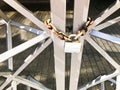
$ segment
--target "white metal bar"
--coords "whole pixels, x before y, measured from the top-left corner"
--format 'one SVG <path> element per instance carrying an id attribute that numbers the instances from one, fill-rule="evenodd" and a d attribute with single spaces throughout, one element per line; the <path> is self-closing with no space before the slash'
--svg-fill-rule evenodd
<path id="1" fill-rule="evenodd" d="M 78 82 L 80 73 L 81 64 L 83 49 L 84 44 L 84 40 L 82 37 L 81 42 L 81 44 L 80 53 L 72 53 L 71 64 L 70 77 L 70 83 L 69 90 L 77 90 L 78 86 Z"/>
<path id="2" fill-rule="evenodd" d="M 116 84 L 116 80 L 112 79 L 107 80 L 111 82 L 115 84 Z"/>
<path id="3" fill-rule="evenodd" d="M 115 18 L 106 22 L 96 26 L 97 27 L 92 28 L 96 30 L 101 30 L 110 26 L 120 21 L 120 16 L 119 16 Z"/>
<path id="4" fill-rule="evenodd" d="M 116 0 L 116 2 L 120 2 L 120 0 Z"/>
<path id="5" fill-rule="evenodd" d="M 1 23 L 4 24 L 6 24 L 7 30 L 6 29 L 7 42 L 7 50 L 13 49 L 12 48 L 12 42 L 11 29 L 9 22 L 9 18 L 4 14 L 2 10 L 0 10 L 0 15 L 4 20 L 3 19 Z M 13 70 L 13 58 L 12 57 L 8 59 L 8 68 L 11 70 Z"/>
<path id="6" fill-rule="evenodd" d="M 61 41 L 61 42 L 57 39 L 55 39 L 54 42 L 54 52 L 55 66 L 55 71 L 56 83 L 56 87 L 57 89 L 55 90 L 65 90 L 65 55 L 63 46 L 59 47 L 58 44 L 55 43 L 59 43 L 58 42 L 63 45 L 64 42 Z"/>
<path id="7" fill-rule="evenodd" d="M 64 45 L 64 41 L 63 41 L 59 39 L 55 36 L 52 37 L 54 44 L 54 54 L 55 64 L 55 68 L 56 84 L 56 90 L 65 90 L 65 58 Z M 66 0 L 51 0 L 51 15 L 52 21 L 56 28 L 61 31 L 64 32 L 65 32 L 66 20 Z"/>
<path id="8" fill-rule="evenodd" d="M 28 80 L 31 80 L 29 81 L 33 82 L 37 84 L 41 87 L 45 89 L 43 90 L 51 90 L 47 88 L 43 85 L 43 84 L 39 82 L 30 76 L 29 75 Z"/>
<path id="9" fill-rule="evenodd" d="M 61 32 L 65 32 L 66 26 L 65 28 L 66 24 L 66 0 L 58 0 L 60 1 L 55 0 L 51 0 L 50 4 L 51 2 L 51 16 L 53 24 L 58 28 L 56 29 L 63 31 Z M 57 7 L 57 8 L 56 9 L 56 7 Z"/>
<path id="10" fill-rule="evenodd" d="M 3 76 L 4 78 L 4 75 L 11 75 L 11 72 L 0 72 L 0 76 Z"/>
<path id="11" fill-rule="evenodd" d="M 24 36 L 27 35 L 28 32 L 27 32 L 24 30 L 21 31 L 22 35 L 21 33 L 21 39 L 27 40 L 27 37 Z M 25 29 L 23 28 L 29 29 L 28 31 L 36 32 L 36 34 L 39 34 L 40 32 L 41 31 L 37 32 L 36 31 L 36 30 L 32 30 L 32 28 L 30 28 L 30 29 L 26 27 L 24 26 L 20 26 L 20 28 Z M 29 26 L 31 22 L 29 19 L 25 18 L 23 22 L 24 24 Z M 37 16 L 37 15 L 39 11 L 37 11 L 32 14 L 36 16 Z M 37 30 L 37 31 L 38 31 L 39 30 Z"/>
<path id="12" fill-rule="evenodd" d="M 99 77 L 95 79 L 91 82 L 90 82 L 87 84 L 78 89 L 79 90 L 86 90 L 91 87 L 101 83 L 102 82 L 106 81 L 112 78 L 117 76 L 118 74 L 119 76 L 119 70 L 117 70 L 113 73 L 108 75 L 104 75 Z"/>
<path id="13" fill-rule="evenodd" d="M 51 39 L 48 39 L 38 50 L 34 53 L 33 54 L 33 55 L 28 58 L 26 58 L 26 61 L 25 59 L 26 62 L 13 74 L 16 76 L 28 65 L 30 64 L 28 63 L 31 63 L 33 59 L 39 55 L 48 45 L 52 42 Z"/>
<path id="14" fill-rule="evenodd" d="M 21 83 L 21 84 L 23 84 L 29 87 L 28 89 L 30 89 L 31 86 L 31 87 L 39 90 L 52 90 L 47 88 L 47 87 L 46 87 L 42 84 L 41 83 L 35 80 L 33 78 L 30 77 L 29 79 L 25 79 L 26 78 L 20 77 L 20 76 L 14 76 L 14 75 L 12 76 L 12 75 L 6 75 L 4 76 L 5 78 L 11 78 L 13 81 L 12 81 L 11 87 L 10 86 L 8 90 L 10 89 L 10 90 L 14 90 L 15 89 L 16 90 L 15 88 L 17 88 L 17 87 L 14 87 Z M 29 80 L 30 79 L 30 80 Z M 11 89 L 12 88 L 12 89 Z M 14 89 L 13 88 L 14 88 Z"/>
<path id="15" fill-rule="evenodd" d="M 22 64 L 20 68 L 19 67 L 17 71 L 16 69 L 16 71 L 12 76 L 13 78 L 11 78 L 10 74 L 9 76 L 4 83 L 0 86 L 0 90 L 3 90 L 12 80 L 12 79 L 21 73 L 33 60 L 46 48 L 52 41 L 53 40 L 49 39 L 36 51 L 35 50 L 35 54 L 34 52 L 33 55 L 28 56 L 25 60 L 24 64 Z"/>
<path id="16" fill-rule="evenodd" d="M 88 13 L 89 5 L 90 0 L 74 0 L 74 16 L 73 31 L 75 33 L 87 20 Z M 80 53 L 72 53 L 71 59 L 71 63 L 70 78 L 70 83 L 69 90 L 77 90 L 78 86 L 78 82 L 79 78 L 81 65 L 82 55 L 84 42 L 84 38 L 81 38 L 81 49 Z"/>
<path id="17" fill-rule="evenodd" d="M 19 12 L 24 16 L 30 20 L 40 28 L 43 30 L 47 30 L 46 31 L 48 30 L 46 26 L 45 26 L 43 22 L 42 22 L 32 14 L 33 13 L 28 10 L 16 0 L 3 0 L 3 1 L 12 7 Z"/>
<path id="18" fill-rule="evenodd" d="M 0 25 L 2 25 L 6 24 L 5 20 L 1 19 L 3 20 L 0 20 Z"/>
<path id="19" fill-rule="evenodd" d="M 118 75 L 116 81 L 117 79 L 116 84 L 116 90 L 120 90 L 120 75 Z"/>
<path id="20" fill-rule="evenodd" d="M 94 36 L 97 37 L 98 37 L 105 40 L 118 44 L 120 44 L 120 38 L 107 34 L 103 33 L 104 32 L 99 32 L 95 30 L 90 30 L 89 34 Z"/>
<path id="21" fill-rule="evenodd" d="M 10 24 L 17 27 L 25 30 L 33 33 L 38 35 L 42 33 L 44 31 L 39 30 L 29 26 L 13 21 L 10 21 Z"/>
<path id="22" fill-rule="evenodd" d="M 105 90 L 105 82 L 102 82 L 101 85 L 101 90 Z"/>
<path id="23" fill-rule="evenodd" d="M 101 17 L 98 17 L 95 21 L 95 26 L 102 22 L 104 20 L 109 16 L 119 9 L 120 7 L 120 1 L 118 2 L 119 1 L 115 1 L 115 2 L 112 6 L 111 8 L 111 6 L 106 9 L 102 15 L 99 16 Z"/>
<path id="24" fill-rule="evenodd" d="M 78 30 L 87 20 L 88 15 L 89 5 L 90 0 L 75 0 L 74 3 L 74 17 L 73 21 L 74 19 L 73 24 L 73 29 L 74 31 L 72 32 L 76 33 L 77 30 L 78 32 Z"/>
<path id="25" fill-rule="evenodd" d="M 112 59 L 113 58 L 109 56 L 97 43 L 88 36 L 87 35 L 86 39 L 99 53 L 112 65 L 115 69 L 119 69 L 120 67 L 120 65 Z"/>
<path id="26" fill-rule="evenodd" d="M 7 90 L 12 90 L 12 87 L 11 86 L 6 89 Z"/>
<path id="27" fill-rule="evenodd" d="M 15 81 L 12 81 L 11 86 L 6 89 L 7 90 L 17 90 L 17 86 L 19 83 Z M 3 77 L 8 78 L 6 76 Z M 8 75 L 7 74 L 7 76 L 8 76 Z"/>
<path id="28" fill-rule="evenodd" d="M 7 22 L 9 22 L 10 19 L 6 16 L 2 10 L 0 8 L 0 16 Z"/>
<path id="29" fill-rule="evenodd" d="M 0 16 L 5 20 L 2 22 L 6 22 L 6 26 L 7 28 L 6 32 L 7 42 L 7 50 L 13 49 L 12 48 L 12 40 L 11 27 L 9 22 L 10 20 L 4 13 L 0 8 Z M 8 69 L 13 70 L 13 58 L 12 57 L 8 59 Z"/>
<path id="30" fill-rule="evenodd" d="M 11 85 L 12 89 L 13 90 L 17 90 L 17 82 L 16 81 L 12 81 Z"/>
<path id="31" fill-rule="evenodd" d="M 2 62 L 11 57 L 29 48 L 34 45 L 47 38 L 48 36 L 45 32 L 44 33 L 28 41 L 27 41 L 24 43 L 18 46 L 17 46 L 14 48 L 1 54 L 0 55 L 0 62 Z"/>
<path id="32" fill-rule="evenodd" d="M 31 90 L 31 87 L 29 86 L 27 86 L 27 90 Z"/>
<path id="33" fill-rule="evenodd" d="M 11 27 L 9 23 L 10 22 L 6 23 L 7 29 L 6 33 L 7 39 L 7 50 L 13 49 L 12 48 L 12 38 Z M 13 58 L 11 56 L 8 60 L 8 69 L 13 70 Z"/>
<path id="34" fill-rule="evenodd" d="M 35 83 L 21 77 L 17 76 L 14 78 L 13 77 L 13 81 L 14 81 L 18 82 L 27 86 L 29 86 L 35 89 L 42 90 L 46 90 L 44 88 Z M 13 88 L 13 90 L 14 90 L 14 89 Z"/>

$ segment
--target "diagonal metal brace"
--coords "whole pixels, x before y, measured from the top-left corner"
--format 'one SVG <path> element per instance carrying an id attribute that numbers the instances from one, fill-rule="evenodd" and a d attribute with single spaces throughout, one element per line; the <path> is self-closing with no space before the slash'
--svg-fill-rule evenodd
<path id="1" fill-rule="evenodd" d="M 105 34 L 105 33 L 94 30 L 90 30 L 89 34 L 96 37 L 109 41 L 117 44 L 120 44 L 120 38 L 107 34 Z"/>
<path id="2" fill-rule="evenodd" d="M 29 26 L 16 22 L 11 20 L 10 23 L 12 25 L 25 30 L 33 33 L 38 35 L 42 33 L 43 31 Z"/>
<path id="3" fill-rule="evenodd" d="M 17 46 L 14 48 L 10 50 L 5 52 L 5 53 L 0 54 L 0 62 L 2 62 L 11 57 L 25 50 L 34 45 L 47 38 L 48 38 L 48 36 L 44 31 L 44 33 L 26 42 L 18 46 Z"/>

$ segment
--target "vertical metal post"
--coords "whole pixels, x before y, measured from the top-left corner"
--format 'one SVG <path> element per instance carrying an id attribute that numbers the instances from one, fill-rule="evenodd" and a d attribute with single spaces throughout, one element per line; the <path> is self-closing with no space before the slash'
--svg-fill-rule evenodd
<path id="1" fill-rule="evenodd" d="M 76 33 L 76 32 L 81 26 L 85 21 L 86 23 L 88 12 L 89 4 L 89 0 L 75 0 L 74 3 L 74 18 L 73 29 L 74 31 L 72 32 Z M 82 37 L 81 45 L 82 43 L 81 48 L 81 49 L 80 53 L 73 53 L 71 59 L 71 66 L 70 81 L 70 85 L 69 90 L 77 90 L 78 83 L 80 71 L 81 61 L 82 57 L 83 47 L 84 41 Z"/>
<path id="2" fill-rule="evenodd" d="M 17 82 L 16 81 L 12 81 L 11 86 L 12 86 L 12 90 L 17 90 Z"/>
<path id="3" fill-rule="evenodd" d="M 10 22 L 6 23 L 7 29 L 6 33 L 7 41 L 7 50 L 13 49 L 12 48 L 12 38 L 11 27 L 9 23 Z M 13 58 L 12 57 L 8 59 L 8 68 L 11 70 L 13 70 Z"/>
<path id="4" fill-rule="evenodd" d="M 116 90 L 120 90 L 120 75 L 118 75 L 117 78 L 116 86 Z"/>
<path id="5" fill-rule="evenodd" d="M 105 82 L 102 82 L 101 85 L 101 90 L 105 90 Z"/>
<path id="6" fill-rule="evenodd" d="M 75 0 L 74 3 L 74 14 L 73 27 L 73 32 L 76 33 L 76 32 L 87 20 L 88 15 L 89 5 L 90 0 Z"/>
<path id="7" fill-rule="evenodd" d="M 31 87 L 27 86 L 27 90 L 31 90 Z"/>
<path id="8" fill-rule="evenodd" d="M 64 42 L 65 41 L 61 40 L 55 36 L 52 37 L 54 44 L 54 51 L 55 65 L 55 69 L 56 83 L 56 87 L 57 89 L 55 90 L 65 90 L 65 59 L 64 46 Z M 51 14 L 52 22 L 58 30 L 63 31 L 61 32 L 65 32 L 66 20 L 66 0 L 51 0 Z"/>
<path id="9" fill-rule="evenodd" d="M 8 30 L 6 30 L 7 44 L 7 50 L 13 49 L 12 48 L 12 35 L 11 31 L 10 20 L 4 13 L 0 8 L 0 15 L 4 20 L 6 24 L 6 29 Z M 13 58 L 12 57 L 8 59 L 8 69 L 13 70 Z"/>

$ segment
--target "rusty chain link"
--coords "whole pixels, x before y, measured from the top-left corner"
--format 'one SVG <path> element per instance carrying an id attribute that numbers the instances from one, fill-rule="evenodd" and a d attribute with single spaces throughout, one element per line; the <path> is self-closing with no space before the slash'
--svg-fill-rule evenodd
<path id="1" fill-rule="evenodd" d="M 51 23 L 51 19 L 49 19 L 44 22 L 46 26 L 49 30 L 50 32 L 54 34 L 59 38 L 62 40 L 69 41 L 67 42 L 72 42 L 74 40 L 75 41 L 79 40 L 80 35 L 81 36 L 84 36 L 87 32 L 89 28 L 94 22 L 91 18 L 88 18 L 87 22 L 84 24 L 82 28 L 77 31 L 77 34 L 72 35 L 74 34 L 72 34 L 68 36 L 64 33 L 57 30 L 55 26 Z"/>

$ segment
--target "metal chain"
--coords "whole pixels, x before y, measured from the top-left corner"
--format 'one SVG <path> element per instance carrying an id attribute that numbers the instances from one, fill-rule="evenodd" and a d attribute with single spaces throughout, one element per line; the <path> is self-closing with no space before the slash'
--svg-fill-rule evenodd
<path id="1" fill-rule="evenodd" d="M 89 27 L 95 22 L 90 18 L 88 18 L 87 22 L 86 22 L 84 26 L 83 24 L 83 27 L 77 31 L 77 35 L 76 35 L 75 39 L 79 38 L 80 36 L 84 36 L 87 32 L 89 29 Z"/>
<path id="2" fill-rule="evenodd" d="M 51 23 L 51 19 L 49 19 L 44 22 L 46 26 L 49 30 L 50 32 L 54 34 L 59 38 L 62 40 L 64 40 L 70 42 L 79 40 L 80 35 L 81 36 L 84 36 L 87 32 L 89 28 L 94 22 L 91 18 L 88 18 L 87 22 L 86 22 L 84 26 L 83 24 L 83 27 L 77 31 L 77 34 L 72 35 L 74 34 L 72 34 L 68 36 L 64 33 L 57 30 L 55 26 Z"/>

